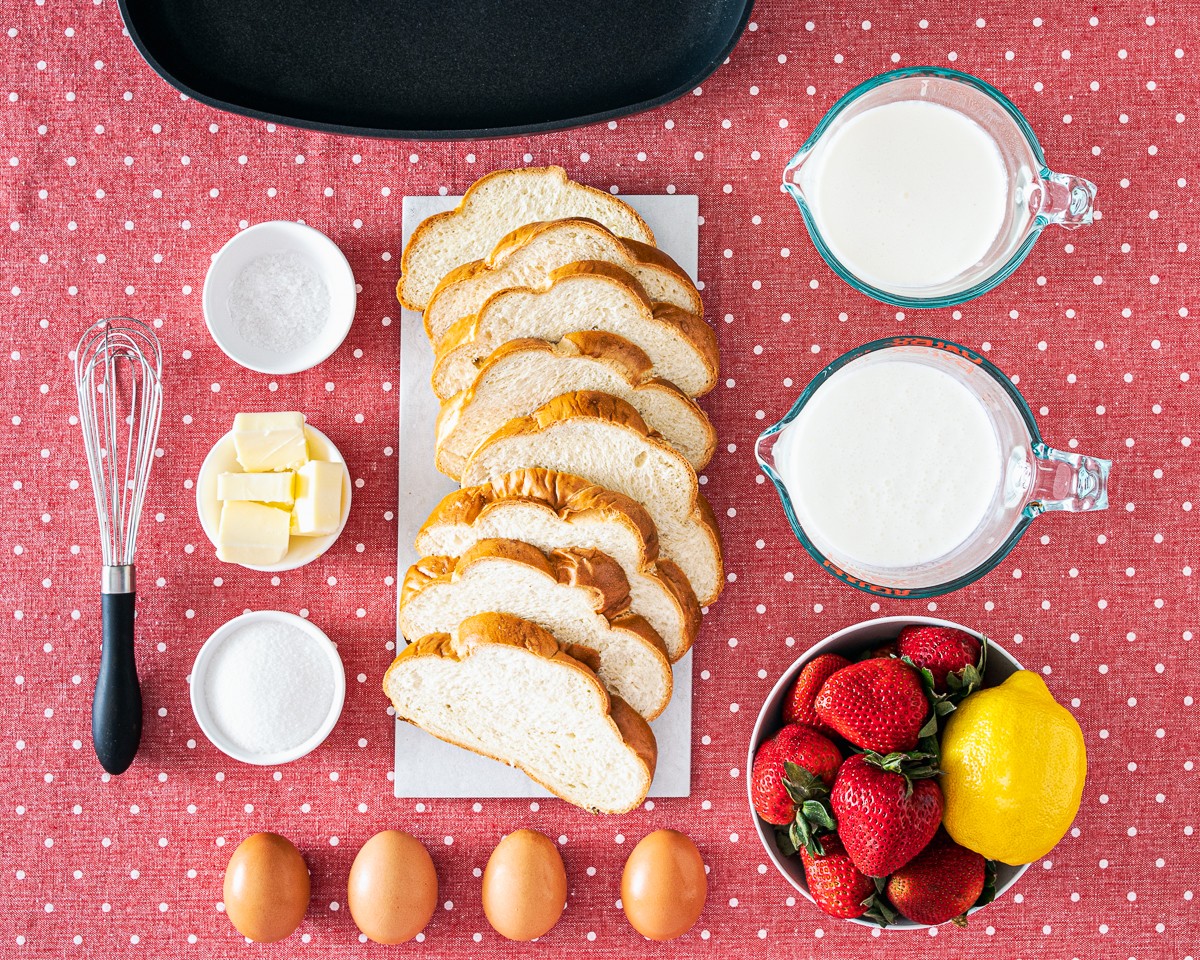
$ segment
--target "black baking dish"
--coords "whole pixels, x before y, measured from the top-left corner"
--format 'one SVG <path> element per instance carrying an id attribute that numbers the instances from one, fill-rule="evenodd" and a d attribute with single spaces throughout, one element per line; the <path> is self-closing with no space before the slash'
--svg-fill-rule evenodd
<path id="1" fill-rule="evenodd" d="M 370 0 L 119 0 L 131 38 L 152 68 L 178 90 L 211 106 L 256 118 L 335 133 L 422 140 L 496 137 L 538 133 L 612 119 L 662 105 L 693 89 L 724 61 L 747 23 L 753 0 Z"/>

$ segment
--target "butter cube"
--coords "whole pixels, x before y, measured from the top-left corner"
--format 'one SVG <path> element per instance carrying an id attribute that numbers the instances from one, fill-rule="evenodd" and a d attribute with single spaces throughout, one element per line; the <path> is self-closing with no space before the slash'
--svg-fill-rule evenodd
<path id="1" fill-rule="evenodd" d="M 344 466 L 340 463 L 313 460 L 303 465 L 296 473 L 295 503 L 292 511 L 290 533 L 294 536 L 319 536 L 336 533 L 341 523 L 341 503 Z"/>
<path id="2" fill-rule="evenodd" d="M 296 412 L 238 413 L 234 419 L 233 436 L 237 461 L 246 472 L 265 472 L 294 470 L 308 461 L 308 455 L 303 414 Z"/>
<path id="3" fill-rule="evenodd" d="M 289 544 L 289 511 L 248 501 L 228 500 L 222 504 L 218 535 L 217 557 L 224 562 L 256 566 L 266 566 L 279 562 L 287 552 Z"/>
<path id="4" fill-rule="evenodd" d="M 217 487 L 217 496 L 219 501 L 252 501 L 269 504 L 291 505 L 294 500 L 294 487 L 295 473 L 291 471 L 273 473 L 223 473 L 218 476 Z"/>

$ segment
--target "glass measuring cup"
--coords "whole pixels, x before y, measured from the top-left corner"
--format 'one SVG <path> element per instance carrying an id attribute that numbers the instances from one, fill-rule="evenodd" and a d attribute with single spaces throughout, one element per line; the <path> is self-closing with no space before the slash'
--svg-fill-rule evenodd
<path id="1" fill-rule="evenodd" d="M 1025 258 L 1042 230 L 1052 224 L 1072 229 L 1093 223 L 1096 185 L 1083 178 L 1053 172 L 1046 166 L 1043 152 L 1027 120 L 1005 96 L 986 82 L 955 70 L 936 67 L 914 67 L 887 72 L 858 85 L 836 102 L 783 171 L 783 189 L 797 201 L 808 231 L 820 255 L 841 278 L 861 292 L 886 303 L 913 308 L 958 305 L 990 291 L 1013 273 Z M 851 120 L 874 108 L 903 101 L 924 101 L 947 107 L 969 118 L 991 137 L 998 149 L 1008 181 L 1003 222 L 989 249 L 978 261 L 952 277 L 931 286 L 883 288 L 864 280 L 838 259 L 823 234 L 813 205 L 814 191 L 824 152 L 832 137 Z"/>
<path id="2" fill-rule="evenodd" d="M 1036 517 L 1050 511 L 1078 512 L 1108 509 L 1107 483 L 1112 461 L 1054 449 L 1043 442 L 1030 408 L 1005 374 L 975 351 L 951 342 L 928 337 L 899 336 L 870 342 L 839 357 L 816 375 L 782 420 L 767 429 L 756 441 L 756 458 L 777 491 L 792 530 L 806 551 L 829 573 L 853 587 L 874 594 L 913 598 L 931 597 L 953 591 L 982 577 L 1006 557 Z M 1000 477 L 984 515 L 971 535 L 945 555 L 918 565 L 900 568 L 875 566 L 838 553 L 836 548 L 804 528 L 778 463 L 780 439 L 825 382 L 846 367 L 900 359 L 927 365 L 953 377 L 981 402 L 999 445 Z"/>

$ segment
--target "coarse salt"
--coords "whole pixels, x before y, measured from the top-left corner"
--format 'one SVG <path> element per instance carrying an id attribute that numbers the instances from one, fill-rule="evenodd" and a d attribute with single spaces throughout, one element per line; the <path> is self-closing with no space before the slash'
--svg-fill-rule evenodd
<path id="1" fill-rule="evenodd" d="M 232 284 L 229 301 L 230 316 L 239 335 L 249 344 L 277 354 L 290 353 L 311 343 L 328 323 L 331 310 L 329 292 L 321 276 L 304 257 L 294 251 L 289 250 L 260 256 L 249 262 L 240 272 Z"/>
<path id="2" fill-rule="evenodd" d="M 316 734 L 329 715 L 335 695 L 335 677 L 328 653 L 317 639 L 291 624 L 260 621 L 249 623 L 227 636 L 218 648 L 206 672 L 204 694 L 211 718 L 223 735 L 241 750 L 264 755 L 295 749 Z"/>

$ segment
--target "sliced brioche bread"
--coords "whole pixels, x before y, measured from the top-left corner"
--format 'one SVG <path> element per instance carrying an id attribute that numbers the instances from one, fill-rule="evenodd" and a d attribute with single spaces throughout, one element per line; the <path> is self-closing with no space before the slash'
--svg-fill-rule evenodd
<path id="1" fill-rule="evenodd" d="M 610 697 L 594 672 L 594 653 L 586 648 L 564 644 L 536 624 L 503 614 L 487 613 L 467 618 L 449 632 L 424 636 L 402 650 L 385 674 L 383 687 L 398 717 L 443 740 L 516 767 L 562 799 L 592 812 L 621 813 L 637 807 L 647 796 L 656 764 L 657 746 L 647 722 L 618 697 Z"/>
<path id="2" fill-rule="evenodd" d="M 506 613 L 528 619 L 553 633 L 561 641 L 586 645 L 596 651 L 600 659 L 598 673 L 605 685 L 649 720 L 659 715 L 670 700 L 673 678 L 662 640 L 642 617 L 629 613 L 629 584 L 617 562 L 597 551 L 581 549 L 544 551 L 516 540 L 481 540 L 459 557 L 424 557 L 408 571 L 401 589 L 398 624 L 405 638 L 417 638 L 430 633 L 446 632 L 469 616 L 485 612 Z"/>
<path id="3" fill-rule="evenodd" d="M 463 264 L 441 278 L 424 311 L 425 329 L 436 350 L 452 324 L 479 311 L 490 296 L 508 287 L 539 287 L 545 285 L 551 271 L 577 261 L 600 260 L 617 266 L 636 278 L 652 301 L 672 304 L 701 318 L 704 306 L 693 282 L 676 262 L 653 246 L 618 237 L 600 224 L 588 219 L 573 218 L 526 224 L 512 231 L 498 242 L 486 259 Z"/>
<path id="4" fill-rule="evenodd" d="M 529 416 L 512 420 L 475 449 L 462 473 L 464 487 L 493 481 L 514 470 L 536 467 L 573 474 L 636 500 L 644 506 L 658 529 L 661 555 L 676 562 L 684 572 L 702 605 L 715 601 L 723 585 L 724 575 L 719 532 L 710 506 L 700 493 L 696 474 L 684 458 L 650 430 L 634 408 L 624 401 L 595 391 L 580 391 L 555 398 Z"/>
<path id="5" fill-rule="evenodd" d="M 672 383 L 649 376 L 650 361 L 644 352 L 623 338 L 609 333 L 583 332 L 568 334 L 557 343 L 528 338 L 507 342 L 498 348 L 481 369 L 471 388 L 443 402 L 436 424 L 436 468 L 457 480 L 466 460 L 477 445 L 514 417 L 526 416 L 559 395 L 581 389 L 603 391 L 631 403 L 648 425 L 698 469 L 709 463 L 716 444 L 716 433 L 701 407 Z"/>
<path id="6" fill-rule="evenodd" d="M 427 218 L 416 228 L 403 252 L 401 266 L 402 276 L 396 292 L 404 306 L 416 310 L 423 310 L 439 281 L 456 266 L 485 257 L 503 236 L 526 223 L 570 217 L 586 217 L 605 225 L 618 236 L 654 244 L 653 232 L 631 206 L 609 193 L 571 181 L 561 167 L 498 170 L 479 179 L 468 189 L 456 209 Z"/>
<path id="7" fill-rule="evenodd" d="M 630 586 L 631 612 L 643 616 L 664 641 L 669 659 L 676 662 L 691 646 L 699 630 L 701 614 L 694 592 L 679 567 L 671 561 L 658 559 L 657 529 L 646 510 L 632 499 L 568 474 L 535 469 L 513 471 L 488 484 L 467 488 L 445 496 L 416 536 L 416 550 L 422 555 L 460 556 L 482 539 L 520 539 L 546 551 L 564 548 L 596 549 L 609 556 L 622 567 Z"/>
<path id="8" fill-rule="evenodd" d="M 668 380 L 693 397 L 704 394 L 715 386 L 719 360 L 716 334 L 702 318 L 668 303 L 653 303 L 637 281 L 622 268 L 600 261 L 580 261 L 549 271 L 540 287 L 511 287 L 491 295 L 476 313 L 453 323 L 438 346 L 432 379 L 434 391 L 441 400 L 470 387 L 485 359 L 504 342 L 529 336 L 554 342 L 574 330 L 602 331 L 621 335 L 645 351 L 652 363 L 651 375 Z"/>

